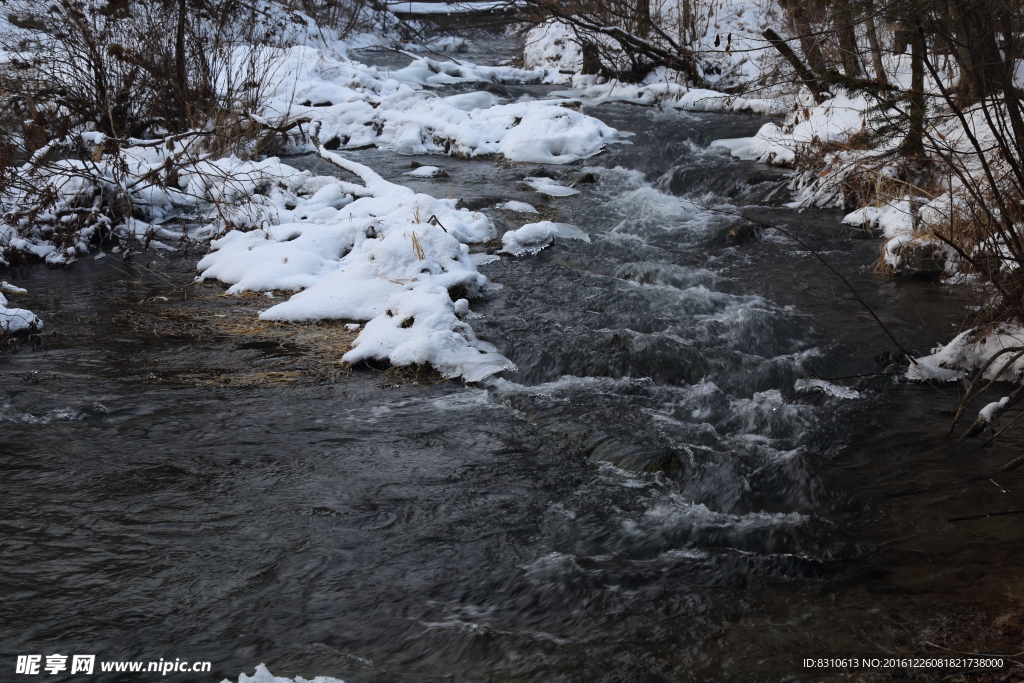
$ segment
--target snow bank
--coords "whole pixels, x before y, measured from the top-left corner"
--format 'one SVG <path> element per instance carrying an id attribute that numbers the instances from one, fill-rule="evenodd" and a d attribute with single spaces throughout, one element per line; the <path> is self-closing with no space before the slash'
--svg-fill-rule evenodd
<path id="1" fill-rule="evenodd" d="M 570 224 L 547 221 L 542 221 L 525 225 L 517 230 L 506 232 L 502 237 L 503 249 L 498 253 L 505 253 L 516 256 L 537 253 L 549 245 L 555 237 L 580 240 L 590 242 L 589 236 L 577 227 Z"/>
<path id="2" fill-rule="evenodd" d="M 532 28 L 525 36 L 523 54 L 523 63 L 527 68 L 544 70 L 546 74 L 543 82 L 548 83 L 565 84 L 569 82 L 571 74 L 578 72 L 582 69 L 583 60 L 581 47 L 572 28 L 558 20 L 550 19 Z"/>
<path id="3" fill-rule="evenodd" d="M 468 313 L 468 301 L 461 297 L 481 294 L 488 280 L 478 272 L 465 242 L 482 242 L 495 236 L 494 227 L 485 215 L 455 208 L 456 199 L 438 199 L 386 181 L 369 168 L 321 148 L 322 157 L 362 178 L 365 187 L 332 178 L 318 177 L 280 165 L 285 180 L 264 196 L 272 206 L 275 224 L 246 232 L 234 230 L 210 243 L 213 250 L 198 263 L 202 279 L 216 279 L 231 285 L 228 292 L 284 290 L 299 293 L 259 314 L 261 319 L 292 322 L 329 319 L 366 323 L 344 361 L 354 363 L 372 358 L 386 360 L 395 365 L 429 364 L 444 375 L 474 381 L 515 366 L 490 345 L 476 339 L 470 326 L 458 318 Z"/>
<path id="4" fill-rule="evenodd" d="M 982 367 L 995 355 L 1000 354 L 984 373 L 984 379 L 998 379 L 1002 381 L 1020 381 L 1024 374 L 1024 355 L 1020 355 L 1024 348 L 1024 325 L 1005 323 L 990 329 L 970 329 L 958 335 L 946 345 L 940 345 L 933 349 L 930 355 L 918 359 L 908 367 L 907 378 L 914 380 L 929 380 L 952 381 L 962 378 L 972 370 Z"/>
<path id="5" fill-rule="evenodd" d="M 606 80 L 598 76 L 575 75 L 571 78 L 572 89 L 550 93 L 554 97 L 576 98 L 591 107 L 608 102 L 623 102 L 646 105 L 660 104 L 686 110 L 705 111 L 741 112 L 769 115 L 781 114 L 788 105 L 782 100 L 747 98 L 706 89 L 688 87 L 685 83 L 678 82 L 679 75 L 662 67 L 653 71 L 642 83 L 630 84 Z"/>
<path id="6" fill-rule="evenodd" d="M 29 310 L 9 307 L 8 302 L 3 293 L 23 294 L 28 292 L 3 280 L 0 284 L 0 334 L 7 334 L 26 331 L 37 331 L 43 327 L 42 321 Z"/>
<path id="7" fill-rule="evenodd" d="M 426 86 L 468 82 L 497 83 L 535 83 L 544 77 L 543 72 L 505 67 L 486 67 L 460 61 L 441 61 L 425 58 L 415 59 L 405 68 L 385 74 L 376 68 L 329 56 L 322 51 L 306 45 L 290 49 L 275 72 L 275 95 L 263 116 L 270 119 L 300 116 L 322 121 L 322 139 L 329 147 L 343 149 L 374 145 L 408 154 L 436 153 L 467 157 L 501 155 L 510 160 L 537 163 L 568 163 L 598 154 L 608 142 L 618 139 L 616 131 L 596 119 L 562 106 L 559 102 L 533 101 L 498 104 L 499 98 L 486 90 L 441 98 L 422 89 Z"/>
<path id="8" fill-rule="evenodd" d="M 822 104 L 809 109 L 805 108 L 794 115 L 794 121 L 782 126 L 772 123 L 765 124 L 755 136 L 749 138 L 723 139 L 713 141 L 710 146 L 720 146 L 731 150 L 734 156 L 779 165 L 791 165 L 796 159 L 797 154 L 801 148 L 829 142 L 844 142 L 867 126 L 866 117 L 868 103 L 863 96 L 850 97 L 841 93 Z"/>
<path id="9" fill-rule="evenodd" d="M 881 206 L 866 206 L 846 215 L 842 220 L 844 224 L 881 230 L 885 238 L 892 238 L 903 235 L 909 235 L 913 229 L 913 216 L 911 211 L 909 197 L 901 200 L 893 200 Z"/>

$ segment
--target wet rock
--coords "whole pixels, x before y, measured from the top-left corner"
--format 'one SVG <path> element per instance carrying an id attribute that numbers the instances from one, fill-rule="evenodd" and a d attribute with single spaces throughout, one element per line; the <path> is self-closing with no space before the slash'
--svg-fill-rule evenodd
<path id="1" fill-rule="evenodd" d="M 497 197 L 470 197 L 468 198 L 461 198 L 456 205 L 455 209 L 466 209 L 472 211 L 477 211 L 481 209 L 490 207 L 502 202 L 507 201 L 505 198 Z"/>
<path id="2" fill-rule="evenodd" d="M 756 224 L 746 221 L 730 229 L 726 236 L 726 244 L 729 246 L 738 246 L 750 241 L 759 237 L 759 230 Z"/>
<path id="3" fill-rule="evenodd" d="M 1002 260 L 1000 256 L 990 251 L 979 251 L 972 255 L 973 264 L 978 272 L 986 277 L 991 278 L 997 275 L 1002 267 Z"/>
<path id="4" fill-rule="evenodd" d="M 892 374 L 906 369 L 909 364 L 909 360 L 902 353 L 891 350 L 886 350 L 875 356 L 874 360 L 876 365 L 881 372 L 888 374 Z"/>
<path id="5" fill-rule="evenodd" d="M 527 177 L 537 177 L 553 179 L 558 179 L 562 175 L 558 172 L 545 168 L 534 168 L 527 172 L 517 174 L 517 179 L 521 180 Z"/>
<path id="6" fill-rule="evenodd" d="M 643 467 L 643 472 L 659 472 L 672 479 L 679 479 L 683 471 L 683 466 L 677 454 L 672 451 L 664 451 Z"/>
<path id="7" fill-rule="evenodd" d="M 902 262 L 897 272 L 902 277 L 916 280 L 931 281 L 937 280 L 944 273 L 946 257 L 945 252 L 936 244 L 929 242 L 920 242 L 914 241 L 901 245 L 895 250 L 900 256 Z"/>
<path id="8" fill-rule="evenodd" d="M 578 173 L 572 174 L 566 178 L 570 185 L 589 184 L 593 184 L 598 182 L 598 177 L 594 174 L 590 172 L 586 172 L 584 173 Z"/>
<path id="9" fill-rule="evenodd" d="M 504 87 L 495 83 L 489 83 L 483 87 L 483 90 L 503 98 L 507 98 L 511 99 L 512 97 L 511 93 Z"/>

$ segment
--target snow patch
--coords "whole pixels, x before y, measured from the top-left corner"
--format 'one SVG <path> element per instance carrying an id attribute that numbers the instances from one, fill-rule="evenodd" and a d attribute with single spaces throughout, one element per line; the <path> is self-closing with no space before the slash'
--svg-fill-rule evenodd
<path id="1" fill-rule="evenodd" d="M 514 200 L 510 200 L 503 203 L 497 204 L 494 208 L 523 213 L 539 213 L 539 211 L 532 205 L 528 203 Z"/>
<path id="2" fill-rule="evenodd" d="M 929 380 L 954 381 L 963 377 L 976 368 L 982 368 L 993 356 L 999 355 L 985 370 L 984 379 L 997 379 L 1003 381 L 1020 381 L 1024 374 L 1024 325 L 1005 323 L 990 329 L 973 328 L 958 335 L 948 344 L 935 346 L 930 355 L 915 359 L 907 371 L 907 378 L 914 380 Z"/>

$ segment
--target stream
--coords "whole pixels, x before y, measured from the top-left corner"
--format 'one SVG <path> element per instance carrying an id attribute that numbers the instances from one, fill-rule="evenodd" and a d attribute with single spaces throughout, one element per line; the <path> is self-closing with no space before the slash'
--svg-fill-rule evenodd
<path id="1" fill-rule="evenodd" d="M 840 212 L 785 209 L 784 171 L 729 157 L 708 145 L 715 138 L 751 136 L 765 121 L 758 117 L 608 104 L 584 110 L 634 137 L 585 162 L 564 167 L 395 154 L 374 148 L 349 154 L 388 178 L 427 193 L 470 199 L 504 231 L 531 221 L 529 215 L 494 209 L 497 200 L 519 199 L 587 232 L 591 241 L 560 240 L 537 256 L 504 257 L 479 267 L 499 288 L 472 304 L 474 329 L 520 368 L 482 387 L 361 367 L 335 378 L 253 385 L 188 381 L 162 371 L 175 364 L 262 366 L 287 353 L 301 365 L 303 349 L 151 334 L 118 318 L 126 308 L 169 305 L 193 276 L 197 254 L 143 253 L 133 259 L 86 257 L 64 272 L 32 264 L 3 274 L 30 293 L 11 299 L 44 319 L 47 335 L 23 340 L 0 354 L 0 586 L 0 680 L 35 680 L 11 675 L 16 654 L 93 653 L 100 660 L 209 660 L 212 674 L 97 674 L 88 681 L 221 681 L 265 663 L 276 676 L 333 676 L 352 683 L 403 681 L 808 681 L 853 679 L 858 671 L 803 669 L 803 658 L 920 655 L 928 634 L 970 610 L 996 610 L 1023 597 L 1024 530 L 1014 515 L 949 524 L 948 519 L 1024 507 L 1021 470 L 997 482 L 964 480 L 1008 462 L 1024 448 L 1018 429 L 986 449 L 945 439 L 957 389 L 899 382 L 874 359 L 894 346 L 838 280 L 802 247 L 772 230 L 732 244 L 738 212 L 797 232 L 848 278 L 907 348 L 923 353 L 955 336 L 963 313 L 955 289 L 874 273 L 879 243 L 839 224 Z M 538 173 L 593 173 L 574 198 L 543 198 L 520 181 Z M 797 379 L 834 378 L 853 398 L 794 388 Z M 443 167 L 448 179 L 407 178 L 412 161 Z M 510 97 L 545 96 L 543 86 L 502 86 Z M 294 157 L 286 163 L 331 174 L 315 157 Z M 86 680 L 80 676 L 45 675 L 47 681 Z"/>

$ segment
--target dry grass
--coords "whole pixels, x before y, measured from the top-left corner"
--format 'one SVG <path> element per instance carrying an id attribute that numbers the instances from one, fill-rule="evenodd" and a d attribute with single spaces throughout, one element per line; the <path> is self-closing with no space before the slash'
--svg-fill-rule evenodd
<path id="1" fill-rule="evenodd" d="M 301 323 L 262 321 L 257 315 L 271 303 L 265 295 L 251 292 L 235 295 L 193 293 L 198 295 L 186 300 L 165 303 L 158 297 L 126 309 L 113 320 L 116 324 L 127 327 L 137 336 L 155 342 L 194 344 L 204 352 L 189 355 L 187 362 L 182 363 L 175 354 L 167 354 L 155 349 L 149 354 L 150 377 L 172 381 L 209 385 L 257 386 L 316 381 L 334 381 L 351 373 L 351 368 L 340 359 L 350 349 L 358 331 L 345 330 L 344 322 L 320 321 Z"/>

